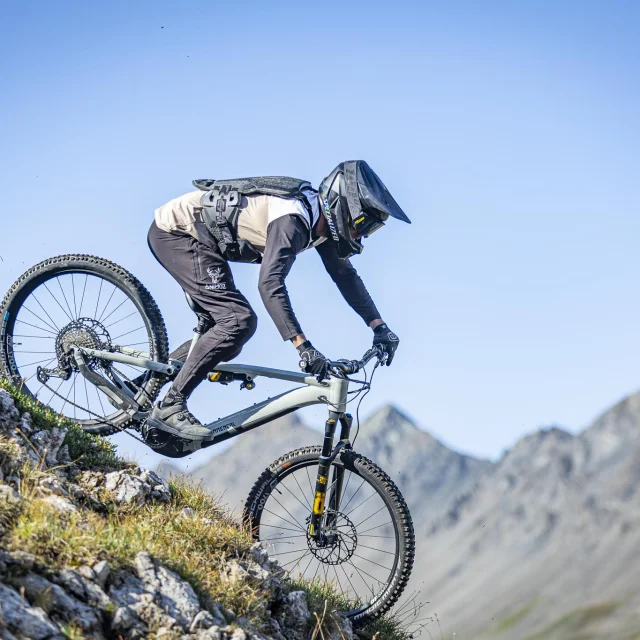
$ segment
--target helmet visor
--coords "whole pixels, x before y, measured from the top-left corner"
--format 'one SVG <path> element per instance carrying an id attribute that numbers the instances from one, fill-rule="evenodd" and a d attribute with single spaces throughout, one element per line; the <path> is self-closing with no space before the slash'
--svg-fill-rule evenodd
<path id="1" fill-rule="evenodd" d="M 385 223 L 376 217 L 362 215 L 354 221 L 353 226 L 356 235 L 360 237 L 368 237 L 376 231 L 383 227 Z"/>

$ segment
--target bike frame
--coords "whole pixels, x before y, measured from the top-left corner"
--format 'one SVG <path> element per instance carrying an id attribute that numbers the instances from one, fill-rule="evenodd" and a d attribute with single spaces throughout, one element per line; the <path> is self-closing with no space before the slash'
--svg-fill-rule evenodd
<path id="1" fill-rule="evenodd" d="M 299 386 L 205 425 L 210 431 L 210 436 L 200 441 L 183 441 L 183 451 L 196 451 L 237 436 L 304 407 L 324 403 L 329 409 L 316 481 L 314 500 L 308 531 L 309 535 L 321 543 L 329 539 L 323 531 L 331 527 L 333 520 L 331 513 L 339 510 L 342 493 L 343 467 L 334 465 L 331 485 L 327 486 L 327 481 L 332 464 L 342 448 L 351 448 L 350 433 L 353 418 L 346 412 L 349 384 L 347 377 L 332 377 L 321 382 L 305 373 L 234 363 L 220 363 L 213 372 L 234 374 L 253 387 L 255 378 L 262 377 L 299 383 Z M 73 354 L 80 373 L 97 386 L 135 419 L 142 421 L 149 414 L 140 410 L 131 393 L 116 375 L 114 384 L 85 365 L 85 356 L 91 356 L 110 361 L 137 366 L 173 377 L 182 366 L 183 362 L 172 360 L 168 365 L 154 361 L 149 354 L 123 347 L 117 352 L 74 347 Z M 339 442 L 333 447 L 338 422 L 341 426 Z M 324 521 L 327 488 L 329 488 L 329 511 Z"/>

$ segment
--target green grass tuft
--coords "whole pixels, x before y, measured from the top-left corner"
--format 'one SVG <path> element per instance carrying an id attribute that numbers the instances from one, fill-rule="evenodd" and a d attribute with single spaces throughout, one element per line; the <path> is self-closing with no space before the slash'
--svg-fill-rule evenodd
<path id="1" fill-rule="evenodd" d="M 116 447 L 104 438 L 86 433 L 74 422 L 56 413 L 28 394 L 21 391 L 12 383 L 4 378 L 0 378 L 0 386 L 11 394 L 18 409 L 21 413 L 28 412 L 31 416 L 33 427 L 37 430 L 49 430 L 55 427 L 68 429 L 65 442 L 68 446 L 71 459 L 84 468 L 102 471 L 118 470 L 127 467 L 127 463 L 118 458 L 116 454 Z"/>

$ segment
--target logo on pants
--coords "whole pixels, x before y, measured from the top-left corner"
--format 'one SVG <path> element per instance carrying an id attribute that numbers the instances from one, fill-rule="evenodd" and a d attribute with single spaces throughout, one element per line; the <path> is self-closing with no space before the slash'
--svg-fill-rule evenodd
<path id="1" fill-rule="evenodd" d="M 219 281 L 224 277 L 224 273 L 220 267 L 214 269 L 208 266 L 207 273 L 211 279 L 212 283 L 204 286 L 208 290 L 226 290 L 226 283 Z"/>

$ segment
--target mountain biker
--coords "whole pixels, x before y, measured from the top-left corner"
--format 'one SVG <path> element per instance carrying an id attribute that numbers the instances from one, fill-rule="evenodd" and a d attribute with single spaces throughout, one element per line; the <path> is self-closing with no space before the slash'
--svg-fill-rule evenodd
<path id="1" fill-rule="evenodd" d="M 380 228 L 389 217 L 410 222 L 379 178 L 364 160 L 340 163 L 322 182 L 317 192 L 307 181 L 281 177 L 193 181 L 199 189 L 174 199 L 157 209 L 148 236 L 149 247 L 156 258 L 196 303 L 211 316 L 211 324 L 195 344 L 165 397 L 153 407 L 146 424 L 186 439 L 199 440 L 211 434 L 186 408 L 187 399 L 204 378 L 218 363 L 235 358 L 256 330 L 257 317 L 245 297 L 235 286 L 229 261 L 260 262 L 259 290 L 266 308 L 284 340 L 292 342 L 306 371 L 321 380 L 328 374 L 328 361 L 306 338 L 294 314 L 285 284 L 285 280 L 298 254 L 311 247 L 316 247 L 326 270 L 347 302 L 374 331 L 373 344 L 381 346 L 388 356 L 387 365 L 391 364 L 399 340 L 382 319 L 362 281 L 348 258 L 363 251 L 362 240 Z M 188 352 L 189 343 L 185 343 L 170 355 L 175 358 Z"/>

